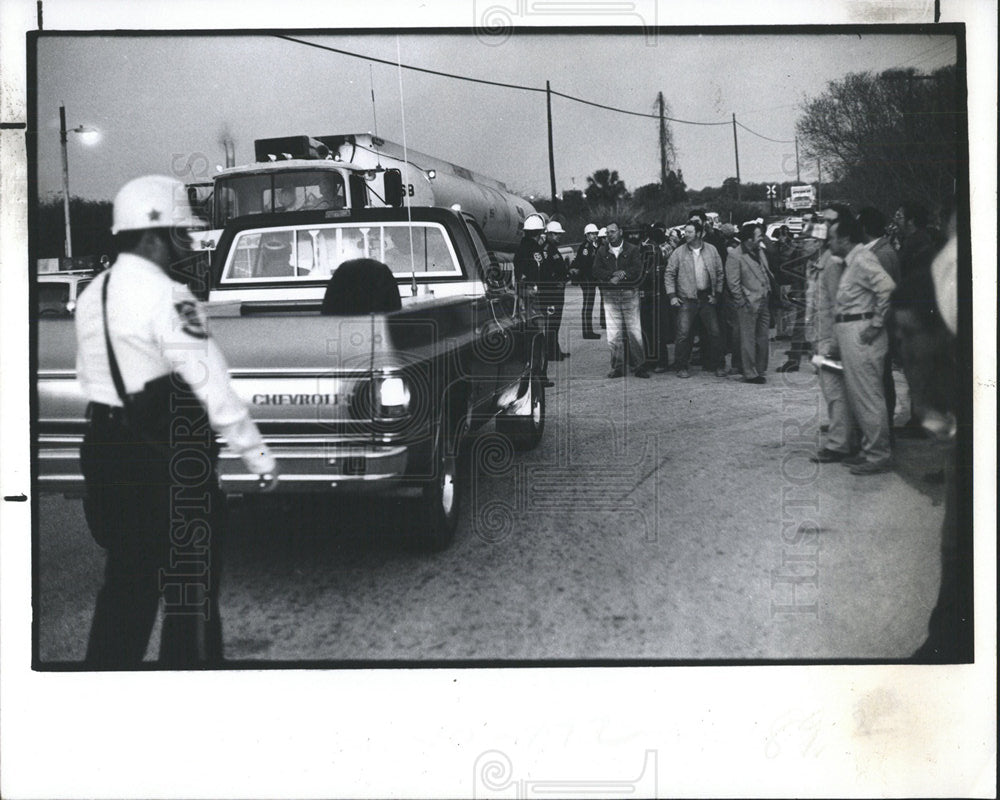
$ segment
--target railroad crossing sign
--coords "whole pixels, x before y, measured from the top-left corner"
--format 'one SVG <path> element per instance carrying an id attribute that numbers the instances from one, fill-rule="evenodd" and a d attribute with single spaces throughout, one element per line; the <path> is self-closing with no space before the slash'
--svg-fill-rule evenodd
<path id="1" fill-rule="evenodd" d="M 772 199 L 777 198 L 777 186 L 772 184 L 773 185 L 768 185 L 766 190 L 767 194 L 767 198 Z"/>

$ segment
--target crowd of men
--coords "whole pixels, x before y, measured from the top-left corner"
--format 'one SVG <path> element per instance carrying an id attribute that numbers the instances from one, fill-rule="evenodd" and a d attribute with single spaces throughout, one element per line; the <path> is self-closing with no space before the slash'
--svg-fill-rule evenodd
<path id="1" fill-rule="evenodd" d="M 560 223 L 529 219 L 514 262 L 519 288 L 529 303 L 538 298 L 559 306 L 539 309 L 550 354 L 565 358 L 556 344 L 567 279 L 580 284 L 583 295 L 583 338 L 599 338 L 592 325 L 595 293 L 601 296 L 602 327 L 606 325 L 611 354 L 610 378 L 624 377 L 629 366 L 640 379 L 669 370 L 668 344 L 673 342 L 676 377 L 689 378 L 693 341 L 700 338 L 702 371 L 724 378 L 734 370 L 749 384 L 765 383 L 773 313 L 792 317 L 788 358 L 776 371 L 797 372 L 804 357 L 812 357 L 827 412 L 823 443 L 811 460 L 821 464 L 841 463 L 862 477 L 891 469 L 896 401 L 894 366 L 903 368 L 911 405 L 906 431 L 929 432 L 948 445 L 943 461 L 946 493 L 941 549 L 941 585 L 925 641 L 912 657 L 917 661 L 970 662 L 973 656 L 972 526 L 968 511 L 959 499 L 959 485 L 969 486 L 969 464 L 955 455 L 958 430 L 971 425 L 967 406 L 959 402 L 957 344 L 961 303 L 957 278 L 961 256 L 954 216 L 946 238 L 930 228 L 928 210 L 917 202 L 902 202 L 891 221 L 879 210 L 868 206 L 855 215 L 846 205 L 834 204 L 804 216 L 804 227 L 797 239 L 783 226 L 770 239 L 761 219 L 714 228 L 705 212 L 695 209 L 679 232 L 657 224 L 645 230 L 638 245 L 625 241 L 620 223 L 611 221 L 604 230 L 588 223 L 584 238 L 568 268 L 558 251 Z"/>
<path id="2" fill-rule="evenodd" d="M 763 218 L 715 227 L 703 209 L 691 210 L 687 223 L 669 231 L 664 224 L 654 224 L 627 239 L 621 225 L 613 220 L 603 229 L 589 223 L 574 257 L 568 262 L 559 251 L 562 224 L 533 215 L 524 222 L 524 237 L 515 255 L 515 272 L 522 297 L 538 306 L 549 361 L 567 358 L 558 342 L 567 281 L 580 285 L 583 295 L 582 338 L 600 338 L 592 322 L 596 295 L 600 296 L 601 321 L 611 349 L 608 379 L 668 372 L 671 366 L 669 344 L 673 344 L 673 368 L 678 379 L 690 378 L 695 342 L 702 372 L 722 379 L 737 373 L 746 384 L 766 383 L 772 329 L 779 314 L 791 315 L 791 347 L 781 372 L 798 370 L 803 356 L 814 356 L 829 420 L 823 445 L 813 458 L 819 463 L 844 462 L 855 475 L 872 475 L 890 468 L 896 398 L 889 327 L 892 294 L 905 275 L 927 272 L 939 246 L 928 230 L 928 213 L 920 204 L 902 203 L 891 224 L 881 211 L 869 206 L 856 215 L 847 207 L 835 204 L 805 218 L 801 235 L 794 239 L 786 226 L 778 229 L 774 238 L 766 235 Z"/>

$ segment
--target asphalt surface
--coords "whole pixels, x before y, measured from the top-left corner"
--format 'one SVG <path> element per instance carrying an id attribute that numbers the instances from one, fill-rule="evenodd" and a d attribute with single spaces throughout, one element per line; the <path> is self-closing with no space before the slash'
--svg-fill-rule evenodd
<path id="1" fill-rule="evenodd" d="M 405 547 L 409 508 L 403 502 L 266 499 L 261 503 L 234 503 L 221 596 L 226 657 L 234 661 L 614 660 L 871 659 L 907 657 L 922 641 L 938 589 L 943 486 L 927 478 L 940 468 L 941 450 L 932 440 L 899 439 L 893 473 L 856 477 L 840 464 L 812 465 L 807 458 L 818 446 L 823 413 L 816 379 L 808 365 L 798 373 L 776 374 L 786 343 L 774 340 L 767 385 L 744 385 L 737 375 L 720 379 L 695 367 L 687 381 L 669 373 L 642 379 L 608 379 L 608 343 L 579 337 L 579 291 L 571 288 L 561 337 L 572 358 L 549 366 L 557 386 L 549 390 L 545 439 L 533 453 L 511 454 L 488 425 L 475 441 L 471 485 L 457 539 L 447 552 L 423 556 Z M 104 559 L 86 530 L 80 501 L 42 495 L 39 503 L 36 602 L 40 661 L 80 661 Z M 147 658 L 156 652 L 159 631 L 154 631 Z"/>

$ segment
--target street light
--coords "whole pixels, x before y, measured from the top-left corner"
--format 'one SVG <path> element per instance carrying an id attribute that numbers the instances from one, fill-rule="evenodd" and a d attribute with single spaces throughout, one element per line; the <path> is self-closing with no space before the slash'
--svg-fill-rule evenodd
<path id="1" fill-rule="evenodd" d="M 68 259 L 72 256 L 69 183 L 67 141 L 69 132 L 80 134 L 83 142 L 88 145 L 96 143 L 100 137 L 100 133 L 95 129 L 80 125 L 67 131 L 66 122 L 65 105 L 60 105 L 60 138 L 62 159 L 63 191 L 65 230 L 65 254 Z"/>

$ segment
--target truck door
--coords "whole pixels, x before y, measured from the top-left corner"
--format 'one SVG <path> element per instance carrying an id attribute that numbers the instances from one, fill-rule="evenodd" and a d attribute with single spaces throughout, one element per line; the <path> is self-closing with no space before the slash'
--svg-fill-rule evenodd
<path id="1" fill-rule="evenodd" d="M 501 390 L 520 379 L 528 360 L 529 344 L 524 312 L 520 307 L 514 290 L 504 282 L 505 272 L 501 269 L 495 254 L 487 247 L 484 234 L 478 224 L 472 220 L 468 220 L 470 233 L 476 252 L 476 259 L 481 278 L 487 286 L 483 304 L 483 312 L 478 315 L 482 321 L 479 345 L 485 356 L 495 364 L 496 378 L 496 389 Z"/>

